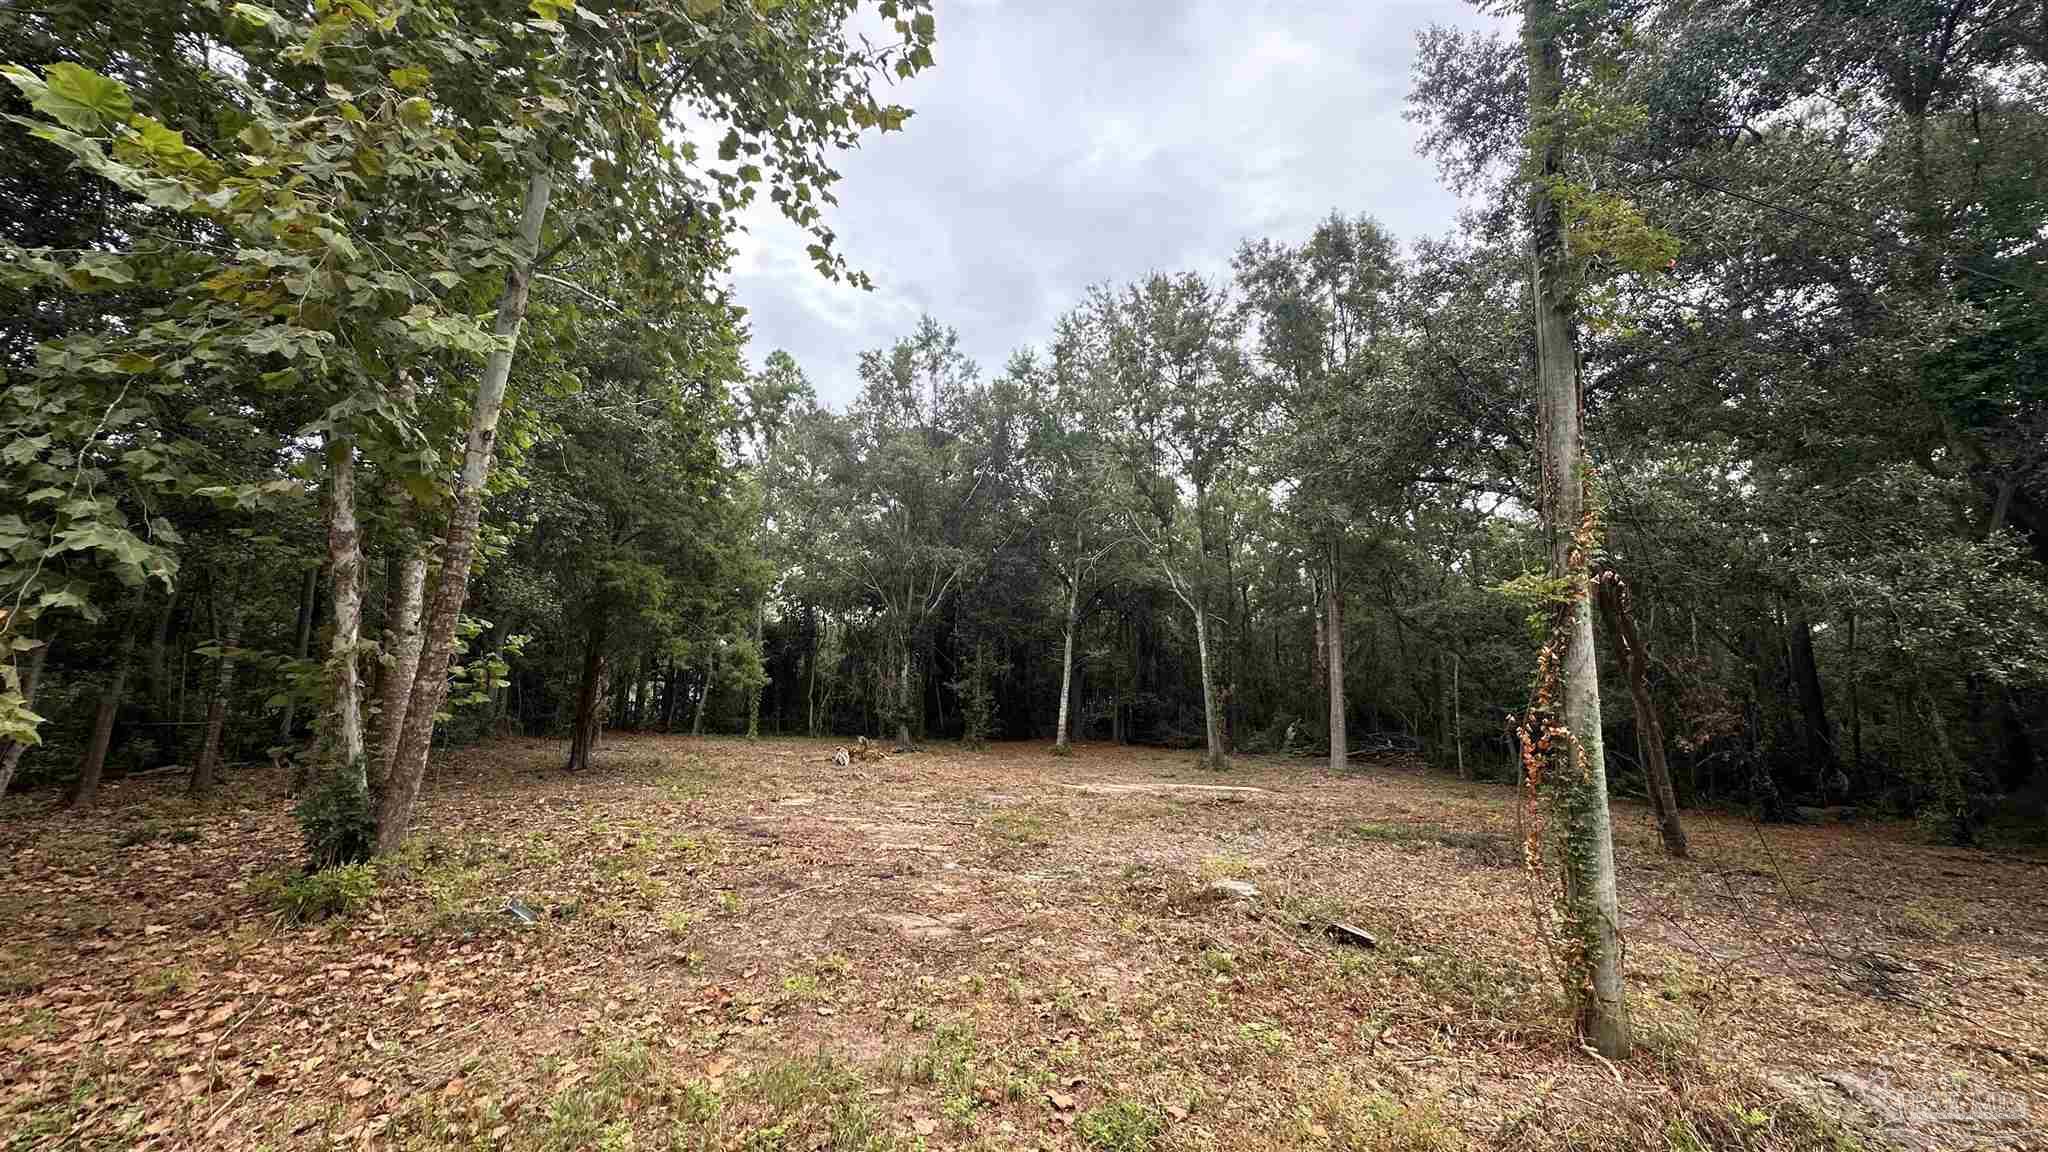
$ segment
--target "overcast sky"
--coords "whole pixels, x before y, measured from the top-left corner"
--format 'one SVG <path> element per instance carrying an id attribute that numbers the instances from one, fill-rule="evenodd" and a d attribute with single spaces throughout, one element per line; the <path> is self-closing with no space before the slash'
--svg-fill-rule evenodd
<path id="1" fill-rule="evenodd" d="M 1240 241 L 1258 236 L 1298 242 L 1329 211 L 1372 214 L 1405 239 L 1444 232 L 1457 204 L 1415 149 L 1415 129 L 1401 117 L 1416 33 L 1433 22 L 1475 27 L 1483 19 L 1458 0 L 938 0 L 936 66 L 892 92 L 916 111 L 903 132 L 868 136 L 862 149 L 843 155 L 833 225 L 844 254 L 876 282 L 871 293 L 827 283 L 808 264 L 802 235 L 768 209 L 751 213 L 734 274 L 738 301 L 749 310 L 754 364 L 776 347 L 790 350 L 830 405 L 842 408 L 854 393 L 857 354 L 907 335 L 924 312 L 959 330 L 964 348 L 990 376 L 1017 347 L 1043 344 L 1055 319 L 1092 284 L 1126 282 L 1156 270 L 1222 273 Z"/>

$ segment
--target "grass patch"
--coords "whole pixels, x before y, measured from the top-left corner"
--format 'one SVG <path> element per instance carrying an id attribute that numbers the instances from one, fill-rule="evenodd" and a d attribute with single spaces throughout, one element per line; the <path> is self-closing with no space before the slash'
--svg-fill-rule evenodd
<path id="1" fill-rule="evenodd" d="M 760 1152 L 828 1148 L 838 1152 L 892 1152 L 900 1146 L 866 1098 L 866 1083 L 854 1069 L 823 1054 L 813 1059 L 779 1062 L 746 1077 L 739 1083 L 734 1097 L 726 1102 L 748 1113 L 739 1147 Z"/>
<path id="2" fill-rule="evenodd" d="M 1438 846 L 1457 851 L 1472 864 L 1487 867 L 1513 867 L 1521 864 L 1518 856 L 1502 835 L 1488 831 L 1450 829 L 1430 824 L 1416 823 L 1363 822 L 1349 827 L 1345 833 L 1352 838 L 1416 848 Z"/>
<path id="3" fill-rule="evenodd" d="M 1901 933 L 1912 938 L 1940 943 L 1948 942 L 1958 934 L 1959 926 L 1938 904 L 1924 897 L 1908 901 L 1900 908 L 1898 928 Z"/>
<path id="4" fill-rule="evenodd" d="M 166 999 L 185 992 L 194 986 L 197 977 L 189 965 L 176 964 L 156 969 L 137 978 L 135 988 L 138 994 L 151 999 Z"/>
<path id="5" fill-rule="evenodd" d="M 978 1037 L 971 1023 L 950 1022 L 936 1027 L 924 1052 L 910 1058 L 903 1067 L 904 1078 L 915 1084 L 931 1085 L 941 1093 L 940 1110 L 951 1119 L 964 1122 L 971 1117 L 976 1098 L 977 1070 L 980 1058 Z"/>
<path id="6" fill-rule="evenodd" d="M 1445 1119 L 1437 1103 L 1431 1100 L 1402 1102 L 1380 1092 L 1359 1093 L 1342 1074 L 1333 1077 L 1308 1101 L 1305 1125 L 1309 1137 L 1330 1147 L 1375 1152 L 1459 1152 L 1472 1146 L 1463 1134 Z"/>
<path id="7" fill-rule="evenodd" d="M 1076 1130 L 1084 1146 L 1097 1152 L 1147 1152 L 1157 1146 L 1162 1128 L 1160 1117 L 1145 1103 L 1129 1097 L 1117 1097 L 1097 1104 L 1081 1114 L 1076 1122 Z"/>
<path id="8" fill-rule="evenodd" d="M 1055 837 L 1055 819 L 1065 814 L 1035 804 L 1003 807 L 992 814 L 981 824 L 981 831 L 998 846 L 1016 848 L 1042 848 L 1052 845 Z"/>
<path id="9" fill-rule="evenodd" d="M 1253 860 L 1241 854 L 1225 853 L 1204 857 L 1199 866 L 1199 878 L 1205 885 L 1221 879 L 1239 879 L 1251 873 L 1254 867 Z"/>
<path id="10" fill-rule="evenodd" d="M 351 917 L 368 905 L 377 892 L 378 878 L 373 865 L 363 863 L 328 868 L 309 874 L 288 870 L 273 873 L 258 882 L 257 891 L 278 913 L 285 922 L 299 924 L 316 922 L 334 917 Z"/>

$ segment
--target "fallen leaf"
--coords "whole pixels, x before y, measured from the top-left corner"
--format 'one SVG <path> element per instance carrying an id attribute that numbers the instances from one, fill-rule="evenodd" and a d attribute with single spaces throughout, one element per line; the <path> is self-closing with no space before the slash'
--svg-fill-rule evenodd
<path id="1" fill-rule="evenodd" d="M 1076 1104 L 1076 1098 L 1071 1095 L 1048 1089 L 1046 1096 L 1056 1109 L 1063 1111 L 1072 1110 Z"/>
<path id="2" fill-rule="evenodd" d="M 370 1080 L 360 1077 L 349 1081 L 345 1085 L 345 1094 L 352 1099 L 360 1099 L 366 1096 L 373 1090 L 374 1086 Z"/>
<path id="3" fill-rule="evenodd" d="M 929 1136 L 936 1132 L 938 1125 L 936 1121 L 928 1118 L 916 1118 L 912 1124 L 918 1136 Z"/>

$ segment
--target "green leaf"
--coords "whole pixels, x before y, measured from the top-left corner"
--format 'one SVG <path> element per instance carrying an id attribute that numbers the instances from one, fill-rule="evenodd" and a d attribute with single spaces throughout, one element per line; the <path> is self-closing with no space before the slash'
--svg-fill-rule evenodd
<path id="1" fill-rule="evenodd" d="M 428 69 L 415 65 L 394 69 L 389 74 L 389 80 L 394 87 L 402 91 L 409 91 L 425 87 L 431 79 L 431 74 Z"/>
<path id="2" fill-rule="evenodd" d="M 274 134 L 268 124 L 260 119 L 252 122 L 237 135 L 236 139 L 253 153 L 260 156 L 268 156 L 277 150 L 277 142 Z"/>
<path id="3" fill-rule="evenodd" d="M 126 123 L 133 110 L 127 87 L 119 81 L 100 75 L 73 63 L 61 62 L 50 65 L 40 80 L 27 69 L 12 64 L 1 70 L 26 96 L 37 110 L 75 131 L 87 133 L 97 132 L 105 125 Z"/>
<path id="4" fill-rule="evenodd" d="M 709 17 L 719 12 L 722 7 L 722 0 L 685 0 L 685 10 L 692 18 L 701 20 Z"/>
<path id="5" fill-rule="evenodd" d="M 432 124 L 432 106 L 426 99 L 419 97 L 412 97 L 400 103 L 397 111 L 401 123 L 415 131 L 424 131 Z"/>

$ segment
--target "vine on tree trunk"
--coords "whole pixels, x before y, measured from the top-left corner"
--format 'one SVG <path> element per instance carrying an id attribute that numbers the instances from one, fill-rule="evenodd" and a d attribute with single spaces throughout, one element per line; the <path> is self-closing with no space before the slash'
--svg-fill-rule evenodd
<path id="1" fill-rule="evenodd" d="M 1517 810 L 1525 872 L 1537 933 L 1556 964 L 1568 995 L 1578 1004 L 1593 995 L 1591 957 L 1599 914 L 1589 893 L 1573 892 L 1563 879 L 1557 884 L 1554 913 L 1540 896 L 1545 887 L 1545 836 L 1553 816 L 1566 819 L 1592 776 L 1584 744 L 1564 718 L 1565 667 L 1577 611 L 1590 611 L 1593 558 L 1600 553 L 1602 531 L 1592 469 L 1581 457 L 1582 514 L 1575 530 L 1563 577 L 1521 577 L 1503 589 L 1533 605 L 1530 621 L 1540 637 L 1531 703 L 1523 715 L 1509 718 L 1510 733 L 1519 748 L 1523 782 Z"/>

